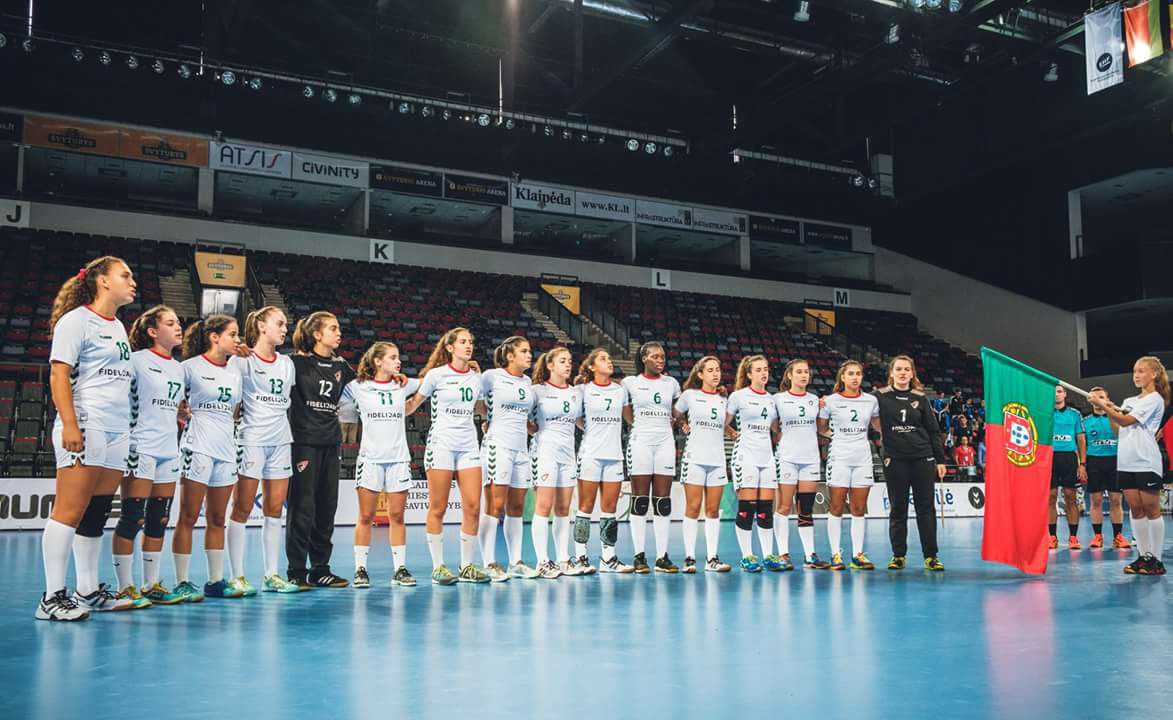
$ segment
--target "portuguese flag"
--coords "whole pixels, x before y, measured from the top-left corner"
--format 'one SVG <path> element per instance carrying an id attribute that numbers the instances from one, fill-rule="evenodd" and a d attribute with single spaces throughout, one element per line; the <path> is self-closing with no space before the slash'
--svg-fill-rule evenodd
<path id="1" fill-rule="evenodd" d="M 984 560 L 1005 563 L 1032 574 L 1045 574 L 1048 557 L 1048 535 L 1047 524 L 1052 455 L 1054 393 L 1056 378 L 988 348 L 981 349 L 984 375 L 986 419 L 986 502 L 981 555 Z"/>
<path id="2" fill-rule="evenodd" d="M 1128 56 L 1128 66 L 1131 67 L 1162 55 L 1164 51 L 1161 30 L 1161 17 L 1160 0 L 1143 0 L 1139 3 L 1123 9 L 1125 34 Z"/>

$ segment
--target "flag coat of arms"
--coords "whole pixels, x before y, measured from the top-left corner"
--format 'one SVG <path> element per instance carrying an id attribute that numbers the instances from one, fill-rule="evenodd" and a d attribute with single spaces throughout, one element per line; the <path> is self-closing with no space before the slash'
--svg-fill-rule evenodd
<path id="1" fill-rule="evenodd" d="M 982 348 L 987 423 L 986 430 L 987 463 L 986 472 L 986 502 L 981 555 L 984 560 L 1006 563 L 1032 574 L 1045 573 L 1048 556 L 1047 515 L 1051 477 L 1054 394 L 1056 378 L 988 348 Z"/>

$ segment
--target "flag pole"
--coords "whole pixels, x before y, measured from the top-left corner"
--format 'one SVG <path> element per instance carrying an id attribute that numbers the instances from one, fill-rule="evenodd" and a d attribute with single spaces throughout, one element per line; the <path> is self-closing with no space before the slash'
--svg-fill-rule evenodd
<path id="1" fill-rule="evenodd" d="M 1062 380 L 1058 380 L 1058 384 L 1063 387 L 1067 390 L 1074 392 L 1079 395 L 1085 398 L 1088 398 L 1089 392 L 1075 386 Z"/>

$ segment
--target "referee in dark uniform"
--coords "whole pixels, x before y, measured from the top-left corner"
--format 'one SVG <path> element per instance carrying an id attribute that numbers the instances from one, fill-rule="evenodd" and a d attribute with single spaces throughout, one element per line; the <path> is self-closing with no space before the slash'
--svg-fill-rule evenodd
<path id="1" fill-rule="evenodd" d="M 945 476 L 945 455 L 941 433 L 929 399 L 916 375 L 915 365 L 911 357 L 899 354 L 889 363 L 888 386 L 876 391 L 881 421 L 884 470 L 890 506 L 889 527 L 893 556 L 888 566 L 890 570 L 905 569 L 907 545 L 908 496 L 911 488 L 926 570 L 943 571 L 945 567 L 938 558 L 934 496 L 934 483 Z"/>

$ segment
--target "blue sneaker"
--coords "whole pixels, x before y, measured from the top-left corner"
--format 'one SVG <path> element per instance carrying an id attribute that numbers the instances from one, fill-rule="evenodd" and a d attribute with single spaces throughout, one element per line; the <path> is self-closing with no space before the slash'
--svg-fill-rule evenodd
<path id="1" fill-rule="evenodd" d="M 762 571 L 762 565 L 755 556 L 751 554 L 743 557 L 741 560 L 741 567 L 744 572 L 754 573 L 758 573 Z"/>
<path id="2" fill-rule="evenodd" d="M 209 598 L 221 598 L 226 599 L 243 597 L 243 592 L 223 579 L 218 581 L 205 583 L 204 590 L 204 595 Z"/>
<path id="3" fill-rule="evenodd" d="M 764 569 L 773 572 L 779 572 L 783 570 L 783 564 L 779 556 L 772 554 L 768 554 L 763 558 L 762 565 Z"/>
<path id="4" fill-rule="evenodd" d="M 174 590 L 174 594 L 182 598 L 182 602 L 197 603 L 204 601 L 204 596 L 192 582 L 188 581 L 182 581 L 177 584 Z"/>

